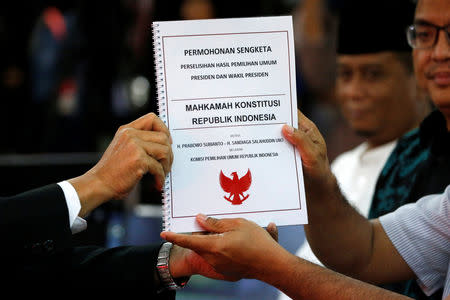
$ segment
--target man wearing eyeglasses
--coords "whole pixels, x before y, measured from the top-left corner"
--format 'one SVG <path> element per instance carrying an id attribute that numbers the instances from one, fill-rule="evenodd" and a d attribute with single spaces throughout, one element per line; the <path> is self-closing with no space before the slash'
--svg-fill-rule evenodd
<path id="1" fill-rule="evenodd" d="M 407 31 L 408 40 L 413 49 L 413 57 L 416 77 L 420 86 L 426 90 L 437 108 L 421 125 L 418 131 L 406 136 L 396 148 L 387 163 L 377 184 L 378 195 L 377 202 L 372 206 L 373 214 L 379 214 L 392 207 L 379 199 L 399 196 L 405 202 L 419 201 L 405 205 L 396 211 L 369 221 L 350 206 L 340 192 L 335 178 L 330 171 L 324 140 L 313 123 L 299 113 L 299 130 L 284 126 L 283 131 L 285 138 L 296 146 L 302 157 L 308 208 L 309 225 L 305 226 L 307 238 L 316 255 L 326 266 L 355 278 L 374 284 L 390 283 L 415 278 L 427 296 L 435 295 L 443 290 L 442 299 L 450 300 L 450 102 L 450 0 L 418 0 L 413 24 Z M 194 250 L 209 262 L 217 271 L 227 274 L 239 274 L 244 277 L 260 279 L 275 286 L 294 299 L 404 299 L 405 297 L 324 269 L 294 256 L 275 243 L 266 232 L 255 224 L 241 219 L 217 220 L 200 215 L 197 220 L 205 230 L 220 234 L 193 236 L 162 232 L 162 237 L 175 243 Z M 419 194 L 428 195 L 420 199 Z"/>

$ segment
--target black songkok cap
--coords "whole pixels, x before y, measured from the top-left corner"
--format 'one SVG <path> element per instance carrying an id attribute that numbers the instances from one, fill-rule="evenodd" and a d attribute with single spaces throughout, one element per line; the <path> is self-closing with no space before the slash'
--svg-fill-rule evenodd
<path id="1" fill-rule="evenodd" d="M 413 23 L 415 6 L 412 0 L 344 0 L 341 7 L 339 20 L 337 54 L 355 54 L 374 53 L 384 51 L 411 51 L 411 47 L 408 45 L 406 37 L 406 28 Z"/>

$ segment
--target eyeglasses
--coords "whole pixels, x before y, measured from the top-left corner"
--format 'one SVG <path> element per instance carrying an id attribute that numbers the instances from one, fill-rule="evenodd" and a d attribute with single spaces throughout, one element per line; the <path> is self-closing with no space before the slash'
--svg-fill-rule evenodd
<path id="1" fill-rule="evenodd" d="M 408 27 L 406 33 L 408 42 L 411 47 L 415 49 L 428 49 L 433 47 L 436 45 L 439 35 L 440 30 L 443 30 L 446 34 L 447 42 L 450 43 L 450 25 L 445 26 L 443 27 L 430 24 L 416 24 Z"/>

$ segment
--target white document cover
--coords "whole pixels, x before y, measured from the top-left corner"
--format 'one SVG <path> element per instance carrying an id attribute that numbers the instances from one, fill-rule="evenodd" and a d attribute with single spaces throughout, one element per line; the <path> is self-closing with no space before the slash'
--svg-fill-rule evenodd
<path id="1" fill-rule="evenodd" d="M 159 109 L 159 114 L 172 134 L 174 159 L 172 169 L 167 178 L 163 197 L 164 213 L 163 229 L 178 232 L 202 231 L 195 221 L 196 214 L 201 213 L 218 218 L 246 218 L 266 227 L 269 221 L 279 225 L 307 224 L 307 216 L 301 159 L 294 147 L 282 137 L 281 130 L 284 123 L 297 128 L 297 105 L 292 17 L 288 16 L 273 17 L 154 22 L 153 26 Z"/>

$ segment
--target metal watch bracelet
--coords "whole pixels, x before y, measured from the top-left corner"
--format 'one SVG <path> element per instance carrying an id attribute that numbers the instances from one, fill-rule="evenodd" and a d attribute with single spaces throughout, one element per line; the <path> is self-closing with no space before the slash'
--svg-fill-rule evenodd
<path id="1" fill-rule="evenodd" d="M 161 247 L 158 256 L 157 263 L 157 267 L 160 278 L 163 286 L 163 290 L 177 290 L 183 288 L 186 284 L 189 278 L 190 277 L 186 277 L 180 278 L 182 283 L 177 283 L 173 278 L 170 273 L 169 268 L 169 264 L 170 252 L 172 248 L 173 244 L 169 242 L 165 242 Z"/>

